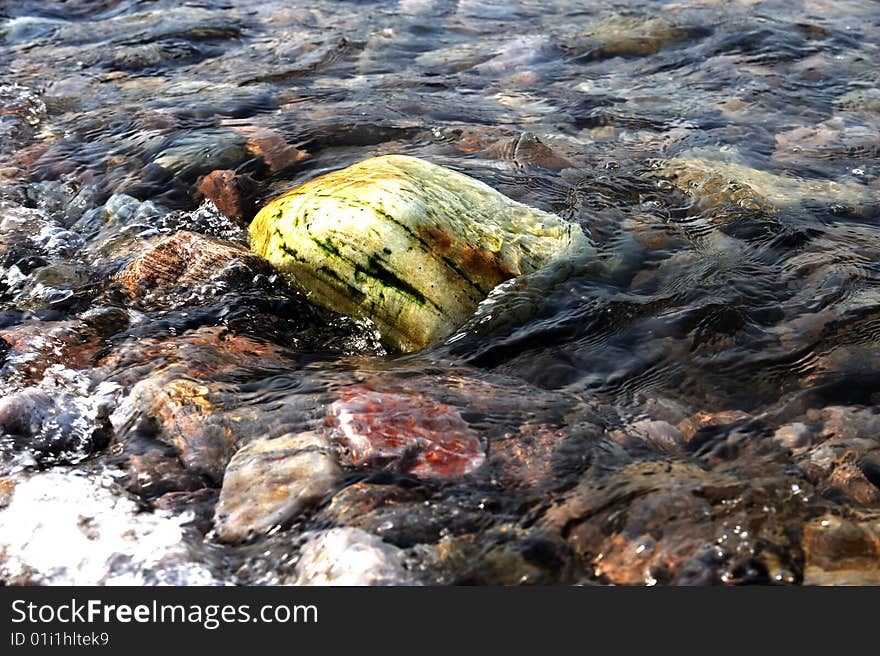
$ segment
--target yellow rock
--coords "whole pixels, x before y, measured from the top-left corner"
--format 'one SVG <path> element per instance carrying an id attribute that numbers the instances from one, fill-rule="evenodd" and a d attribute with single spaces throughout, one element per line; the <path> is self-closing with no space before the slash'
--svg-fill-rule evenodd
<path id="1" fill-rule="evenodd" d="M 386 345 L 398 351 L 414 351 L 448 336 L 461 326 L 495 286 L 508 279 L 538 270 L 554 260 L 590 250 L 590 242 L 579 227 L 553 215 L 512 200 L 483 183 L 462 174 L 411 156 L 390 155 L 372 158 L 305 183 L 268 203 L 255 217 L 250 227 L 250 247 L 293 281 L 318 304 L 341 313 L 373 320 Z"/>

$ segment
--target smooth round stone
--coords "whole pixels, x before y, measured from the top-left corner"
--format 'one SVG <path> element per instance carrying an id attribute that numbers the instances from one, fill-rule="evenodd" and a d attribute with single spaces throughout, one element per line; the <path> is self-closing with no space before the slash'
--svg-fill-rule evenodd
<path id="1" fill-rule="evenodd" d="M 318 304 L 341 313 L 372 320 L 388 347 L 407 353 L 447 337 L 463 324 L 494 287 L 505 280 L 536 271 L 557 260 L 590 250 L 590 242 L 579 227 L 556 216 L 512 200 L 483 183 L 462 174 L 410 156 L 390 155 L 372 158 L 305 183 L 268 203 L 256 216 L 250 227 L 250 247 L 291 279 Z"/>

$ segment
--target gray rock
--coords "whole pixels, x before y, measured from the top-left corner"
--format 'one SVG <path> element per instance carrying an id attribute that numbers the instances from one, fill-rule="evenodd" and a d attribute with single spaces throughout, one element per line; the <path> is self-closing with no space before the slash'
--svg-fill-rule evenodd
<path id="1" fill-rule="evenodd" d="M 216 535 L 221 542 L 233 542 L 243 540 L 265 532 L 293 518 L 335 490 L 343 471 L 329 452 L 329 444 L 324 437 L 314 433 L 287 434 L 275 439 L 260 440 L 250 443 L 235 454 L 227 467 L 214 519 Z"/>
<path id="2" fill-rule="evenodd" d="M 296 570 L 297 576 L 293 583 L 299 585 L 342 586 L 411 585 L 417 584 L 402 563 L 403 551 L 360 529 L 348 528 L 335 528 L 318 534 L 302 547 Z"/>

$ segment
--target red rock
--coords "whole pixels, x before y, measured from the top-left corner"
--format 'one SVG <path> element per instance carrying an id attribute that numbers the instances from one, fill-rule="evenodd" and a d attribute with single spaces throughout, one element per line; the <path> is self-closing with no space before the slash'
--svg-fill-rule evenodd
<path id="1" fill-rule="evenodd" d="M 343 389 L 340 399 L 331 404 L 326 422 L 333 428 L 333 438 L 347 449 L 352 465 L 385 468 L 429 478 L 455 478 L 472 472 L 481 466 L 485 459 L 484 447 L 479 437 L 462 418 L 458 409 L 425 396 L 416 394 L 380 392 L 361 386 Z"/>

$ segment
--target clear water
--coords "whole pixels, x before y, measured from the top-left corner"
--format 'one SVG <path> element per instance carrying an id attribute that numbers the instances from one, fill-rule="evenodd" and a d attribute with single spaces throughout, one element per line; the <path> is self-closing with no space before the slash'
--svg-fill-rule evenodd
<path id="1" fill-rule="evenodd" d="M 339 526 L 361 527 L 401 549 L 407 570 L 424 583 L 724 583 L 877 582 L 875 540 L 880 531 L 880 286 L 880 4 L 861 1 L 533 2 L 414 0 L 365 2 L 115 1 L 29 2 L 0 2 L 0 332 L 4 340 L 1 476 L 34 492 L 36 476 L 71 477 L 78 495 L 84 479 L 111 481 L 112 493 L 173 523 L 201 582 L 276 583 L 288 581 L 304 532 Z M 257 204 L 296 184 L 376 154 L 413 154 L 467 173 L 516 199 L 578 222 L 598 246 L 598 261 L 564 264 L 503 288 L 452 339 L 406 357 L 386 354 L 367 326 L 310 307 L 281 281 L 267 275 L 252 285 L 181 290 L 161 302 L 134 304 L 111 280 L 153 236 L 185 229 L 245 244 L 245 225 L 225 217 L 195 191 L 200 175 L 230 168 L 257 181 Z M 473 474 L 444 482 L 352 467 L 341 490 L 292 524 L 245 545 L 220 546 L 208 532 L 218 481 L 186 469 L 148 426 L 155 412 L 133 390 L 139 382 L 176 378 L 204 386 L 213 410 L 199 424 L 236 420 L 243 441 L 316 427 L 341 389 L 355 383 L 435 399 L 453 407 L 489 447 L 485 465 Z M 149 573 L 162 565 L 135 558 L 94 580 L 189 581 L 175 546 L 171 575 Z M 280 170 L 247 146 L 257 138 L 307 151 L 308 157 Z M 865 538 L 847 542 L 828 528 L 829 516 Z M 71 582 L 66 571 L 30 574 L 38 583 Z M 2 542 L 21 541 L 7 522 Z"/>

